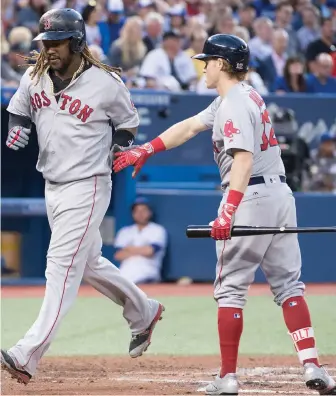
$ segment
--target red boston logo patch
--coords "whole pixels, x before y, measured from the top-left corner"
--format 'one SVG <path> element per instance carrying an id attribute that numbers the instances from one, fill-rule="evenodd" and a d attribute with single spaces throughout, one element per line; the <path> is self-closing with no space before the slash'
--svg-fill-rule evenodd
<path id="1" fill-rule="evenodd" d="M 44 24 L 44 28 L 45 30 L 49 30 L 51 27 L 51 22 L 49 18 L 47 18 L 46 20 L 45 18 Z"/>
<path id="2" fill-rule="evenodd" d="M 231 119 L 227 121 L 226 122 L 224 126 L 224 136 L 228 138 L 233 138 L 234 134 L 239 134 L 240 132 L 240 130 L 239 129 L 234 127 L 232 120 Z"/>

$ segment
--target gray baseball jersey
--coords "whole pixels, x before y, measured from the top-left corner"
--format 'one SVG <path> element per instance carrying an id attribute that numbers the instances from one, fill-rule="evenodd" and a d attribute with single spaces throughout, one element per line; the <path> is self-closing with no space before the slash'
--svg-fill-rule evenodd
<path id="1" fill-rule="evenodd" d="M 37 166 L 37 170 L 43 173 L 44 179 L 55 182 L 66 182 L 78 180 L 97 175 L 108 175 L 111 171 L 110 151 L 112 143 L 112 135 L 109 121 L 111 121 L 116 129 L 138 127 L 139 119 L 136 109 L 133 104 L 128 90 L 120 78 L 116 74 L 112 75 L 94 66 L 84 72 L 67 87 L 57 103 L 51 91 L 52 87 L 50 78 L 48 74 L 43 75 L 36 86 L 29 75 L 31 68 L 26 71 L 21 80 L 19 88 L 11 100 L 7 109 L 11 113 L 30 118 L 36 125 L 39 147 L 39 156 Z"/>
<path id="2" fill-rule="evenodd" d="M 251 152 L 253 156 L 252 176 L 264 176 L 264 183 L 248 186 L 235 215 L 235 224 L 255 226 L 278 226 L 285 225 L 294 227 L 297 225 L 295 203 L 291 190 L 286 183 L 281 183 L 279 176 L 286 175 L 280 151 L 264 101 L 254 89 L 244 83 L 239 83 L 230 90 L 224 99 L 217 97 L 207 109 L 198 114 L 201 120 L 206 126 L 213 128 L 213 144 L 215 160 L 219 167 L 223 187 L 228 186 L 232 160 L 232 149 L 241 149 Z M 217 262 L 214 295 L 219 307 L 234 307 L 243 308 L 246 301 L 248 289 L 254 279 L 255 272 L 260 265 L 271 287 L 276 303 L 280 305 L 289 297 L 303 295 L 304 285 L 299 279 L 301 270 L 301 258 L 297 235 L 292 234 L 236 237 L 226 241 L 216 241 Z M 227 198 L 227 189 L 224 194 L 218 210 L 219 216 Z"/>
<path id="3" fill-rule="evenodd" d="M 285 170 L 270 118 L 267 111 L 265 103 L 258 93 L 250 86 L 244 83 L 239 83 L 230 89 L 226 97 L 223 100 L 220 96 L 214 100 L 207 109 L 199 113 L 200 120 L 210 128 L 213 128 L 212 140 L 213 140 L 214 157 L 219 168 L 223 187 L 229 184 L 229 175 L 232 163 L 232 149 L 240 149 L 248 151 L 253 154 L 253 163 L 252 176 L 267 175 L 285 175 Z"/>
<path id="4" fill-rule="evenodd" d="M 109 154 L 112 141 L 111 121 L 117 129 L 137 127 L 140 122 L 128 90 L 117 75 L 112 76 L 93 65 L 81 74 L 74 82 L 67 87 L 57 103 L 51 91 L 51 79 L 45 74 L 37 85 L 30 78 L 28 70 L 22 78 L 20 87 L 12 99 L 8 107 L 9 112 L 30 118 L 36 125 L 39 145 L 39 157 L 37 169 L 42 172 L 46 182 L 45 195 L 48 219 L 52 232 L 47 256 L 46 277 L 46 290 L 42 308 L 35 323 L 21 340 L 8 351 L 20 367 L 34 375 L 41 358 L 47 351 L 56 334 L 62 320 L 74 302 L 83 278 L 101 293 L 123 307 L 123 314 L 133 334 L 138 334 L 146 330 L 160 310 L 159 302 L 150 299 L 135 285 L 129 280 L 121 275 L 119 270 L 108 260 L 101 256 L 102 241 L 99 228 L 110 203 L 112 186 Z"/>

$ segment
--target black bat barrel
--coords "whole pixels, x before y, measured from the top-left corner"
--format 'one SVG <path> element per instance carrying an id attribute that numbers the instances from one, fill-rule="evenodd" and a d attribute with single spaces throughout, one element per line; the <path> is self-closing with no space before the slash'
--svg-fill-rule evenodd
<path id="1" fill-rule="evenodd" d="M 272 235 L 284 233 L 309 233 L 332 232 L 336 232 L 336 227 L 276 227 L 238 226 L 234 226 L 231 233 L 231 237 L 236 237 L 258 235 Z M 189 225 L 186 230 L 186 234 L 188 238 L 211 238 L 211 226 L 207 225 Z"/>

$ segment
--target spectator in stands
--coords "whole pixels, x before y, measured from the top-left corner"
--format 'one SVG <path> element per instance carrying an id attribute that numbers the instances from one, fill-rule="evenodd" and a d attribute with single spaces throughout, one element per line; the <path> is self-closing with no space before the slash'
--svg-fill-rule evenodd
<path id="1" fill-rule="evenodd" d="M 232 12 L 232 14 L 235 20 L 238 20 L 238 12 L 239 10 L 243 5 L 244 4 L 242 0 L 227 0 L 224 2 L 220 0 L 217 0 L 217 9 L 218 13 L 221 13 L 224 8 L 225 10 L 226 5 L 227 5 L 231 8 Z"/>
<path id="2" fill-rule="evenodd" d="M 141 64 L 146 54 L 146 47 L 142 39 L 142 21 L 140 17 L 136 16 L 132 16 L 127 19 L 120 33 L 120 38 L 114 42 L 113 42 L 108 56 L 111 66 L 120 67 L 123 69 L 124 76 L 128 79 L 135 78 L 138 73 Z"/>
<path id="3" fill-rule="evenodd" d="M 308 46 L 311 42 L 318 40 L 320 36 L 319 17 L 319 12 L 317 8 L 313 6 L 303 8 L 302 14 L 303 26 L 298 30 L 297 35 L 298 40 L 299 44 L 299 50 L 303 53 L 305 53 Z"/>
<path id="4" fill-rule="evenodd" d="M 277 94 L 307 92 L 306 77 L 304 71 L 305 68 L 303 60 L 299 57 L 291 57 L 287 59 L 284 69 L 283 76 L 278 76 L 273 87 L 273 89 Z"/>
<path id="5" fill-rule="evenodd" d="M 25 58 L 23 57 L 28 55 L 30 51 L 30 46 L 27 47 L 24 42 L 10 46 L 8 53 L 2 57 L 1 76 L 4 80 L 11 81 L 14 77 L 14 81 L 17 81 L 18 77 L 22 77 L 26 70 L 25 66 L 26 62 Z"/>
<path id="6" fill-rule="evenodd" d="M 294 8 L 294 13 L 293 17 L 292 24 L 294 30 L 297 31 L 303 26 L 303 10 L 307 7 L 313 6 L 312 5 L 312 0 L 293 0 L 292 4 Z"/>
<path id="7" fill-rule="evenodd" d="M 248 30 L 250 37 L 253 37 L 254 33 L 253 26 L 253 22 L 255 19 L 256 15 L 256 11 L 254 6 L 250 3 L 244 5 L 240 8 L 238 13 L 239 17 L 239 25 L 246 28 Z"/>
<path id="8" fill-rule="evenodd" d="M 74 9 L 79 12 L 81 12 L 86 3 L 84 0 L 57 0 L 54 2 L 52 2 L 52 8 L 58 9 L 65 8 L 70 8 Z"/>
<path id="9" fill-rule="evenodd" d="M 333 9 L 335 9 L 335 1 L 333 0 L 314 0 L 314 4 L 318 9 L 320 13 L 322 18 L 329 18 L 333 16 Z"/>
<path id="10" fill-rule="evenodd" d="M 147 53 L 154 49 L 158 48 L 161 44 L 162 40 L 163 27 L 164 21 L 163 16 L 155 12 L 150 12 L 146 17 L 144 22 L 145 26 L 145 31 L 143 41 L 146 47 Z"/>
<path id="11" fill-rule="evenodd" d="M 234 19 L 232 15 L 232 11 L 228 8 L 223 13 L 219 13 L 216 20 L 215 24 L 208 32 L 209 36 L 216 34 L 233 34 L 234 29 L 237 24 L 236 20 Z"/>
<path id="12" fill-rule="evenodd" d="M 193 34 L 191 38 L 191 42 L 190 47 L 185 52 L 191 59 L 195 54 L 202 53 L 204 44 L 208 36 L 207 32 L 204 30 L 198 30 L 193 33 Z M 196 59 L 192 59 L 196 72 L 197 76 L 197 81 L 198 79 L 199 81 L 203 74 L 204 68 L 204 62 L 200 61 Z"/>
<path id="13" fill-rule="evenodd" d="M 15 2 L 11 0 L 2 0 L 1 3 L 1 34 L 3 31 L 8 31 L 10 28 L 14 26 L 14 22 L 16 14 L 16 9 L 17 7 Z"/>
<path id="14" fill-rule="evenodd" d="M 22 47 L 29 48 L 31 47 L 33 37 L 31 32 L 28 28 L 24 27 L 14 27 L 10 32 L 8 36 L 8 41 L 10 46 L 16 46 L 21 45 Z"/>
<path id="15" fill-rule="evenodd" d="M 246 76 L 246 82 L 254 88 L 260 95 L 264 95 L 268 94 L 268 90 L 265 84 L 260 75 L 257 71 L 259 64 L 257 60 L 253 59 L 251 59 L 249 63 L 249 68 L 248 72 Z"/>
<path id="16" fill-rule="evenodd" d="M 321 137 L 319 147 L 311 152 L 312 161 L 310 167 L 310 177 L 306 179 L 305 190 L 316 191 L 336 192 L 336 137 L 335 133 L 326 132 Z"/>
<path id="17" fill-rule="evenodd" d="M 275 11 L 276 5 L 279 1 L 265 0 L 255 0 L 251 2 L 255 8 L 257 13 L 257 17 L 265 17 L 269 18 L 273 20 L 274 18 Z"/>
<path id="18" fill-rule="evenodd" d="M 321 37 L 318 39 L 310 43 L 307 48 L 306 54 L 306 58 L 308 62 L 309 71 L 312 73 L 316 73 L 316 66 L 317 68 L 316 60 L 317 56 L 322 53 L 332 54 L 332 53 L 336 52 L 336 42 L 334 36 L 333 26 L 333 22 L 331 18 L 327 18 L 322 20 L 321 31 Z"/>
<path id="19" fill-rule="evenodd" d="M 195 17 L 201 24 L 206 31 L 209 31 L 214 24 L 215 24 L 216 14 L 215 10 L 214 1 L 212 0 L 200 0 L 199 11 L 199 12 Z"/>
<path id="20" fill-rule="evenodd" d="M 26 27 L 31 30 L 34 35 L 38 34 L 38 29 L 39 21 L 41 17 L 49 8 L 48 0 L 29 0 L 28 4 L 21 8 L 17 15 L 17 25 Z"/>
<path id="21" fill-rule="evenodd" d="M 239 25 L 234 28 L 233 34 L 242 39 L 247 43 L 248 43 L 250 39 L 250 35 L 248 29 L 242 26 L 239 26 Z"/>
<path id="22" fill-rule="evenodd" d="M 119 38 L 120 33 L 121 29 L 124 24 L 126 19 L 124 13 L 124 5 L 122 0 L 108 0 L 107 6 L 108 14 L 107 20 L 109 31 L 109 49 L 112 43 Z M 103 50 L 107 54 L 109 50 L 107 51 Z"/>
<path id="23" fill-rule="evenodd" d="M 154 0 L 138 0 L 137 7 L 138 5 L 137 15 L 144 21 L 149 13 L 156 12 L 156 8 Z"/>
<path id="24" fill-rule="evenodd" d="M 260 75 L 257 71 L 258 65 L 259 67 L 259 63 L 256 58 L 250 57 L 249 68 L 245 81 L 255 89 L 260 95 L 264 95 L 268 93 L 268 90 L 265 85 Z M 246 27 L 240 26 L 236 26 L 234 30 L 234 34 L 245 41 L 245 42 L 249 42 L 250 37 L 249 32 Z"/>
<path id="25" fill-rule="evenodd" d="M 2 53 L 1 78 L 7 82 L 6 86 L 11 85 L 15 86 L 14 82 L 18 83 L 27 68 L 23 65 L 27 63 L 23 57 L 28 55 L 31 49 L 32 35 L 31 31 L 25 27 L 15 27 L 10 31 L 8 38 L 8 46 L 6 49 L 6 54 Z"/>
<path id="26" fill-rule="evenodd" d="M 163 37 L 162 48 L 155 49 L 147 54 L 140 69 L 140 76 L 146 79 L 146 88 L 163 89 L 167 89 L 173 91 L 187 90 L 196 82 L 197 78 L 196 72 L 192 60 L 182 49 L 181 40 L 180 36 L 173 32 L 166 32 Z"/>
<path id="27" fill-rule="evenodd" d="M 332 76 L 333 60 L 330 54 L 322 53 L 317 56 L 316 63 L 315 73 L 307 76 L 307 92 L 312 93 L 336 93 L 336 78 Z"/>
<path id="28" fill-rule="evenodd" d="M 124 7 L 124 13 L 126 17 L 128 17 L 138 15 L 139 9 L 139 4 L 143 7 L 144 3 L 145 4 L 150 2 L 146 0 L 138 0 L 140 1 L 134 0 L 122 0 Z"/>
<path id="29" fill-rule="evenodd" d="M 109 66 L 109 60 L 105 54 L 104 53 L 101 47 L 95 44 L 91 44 L 89 47 L 89 49 L 94 57 L 96 59 L 105 64 L 108 64 Z"/>
<path id="30" fill-rule="evenodd" d="M 183 4 L 179 3 L 180 4 L 176 4 L 169 9 L 167 13 L 167 19 L 165 29 L 165 31 L 172 31 L 176 33 L 181 36 L 184 36 L 185 32 L 184 31 L 186 23 L 186 12 L 185 8 Z"/>
<path id="31" fill-rule="evenodd" d="M 1 83 L 2 87 L 7 87 L 18 88 L 22 75 L 14 70 L 9 63 L 9 58 L 10 48 L 8 43 L 5 39 L 3 35 L 1 37 Z"/>
<path id="32" fill-rule="evenodd" d="M 137 284 L 160 282 L 161 278 L 162 262 L 164 257 L 167 244 L 167 235 L 166 230 L 162 226 L 151 221 L 153 213 L 146 198 L 138 197 L 132 207 L 132 216 L 134 221 L 133 225 L 124 227 L 117 233 L 115 241 L 115 247 L 117 250 L 114 256 L 116 260 L 120 262 L 120 270 L 123 276 Z"/>
<path id="33" fill-rule="evenodd" d="M 261 17 L 255 20 L 253 27 L 254 27 L 255 35 L 249 42 L 249 45 L 251 56 L 260 60 L 264 59 L 271 55 L 272 51 L 272 45 L 271 45 L 273 30 L 273 22 L 269 18 Z"/>
<path id="34" fill-rule="evenodd" d="M 276 7 L 275 15 L 274 28 L 278 28 L 286 30 L 288 34 L 288 45 L 286 50 L 287 56 L 291 56 L 296 54 L 298 50 L 298 43 L 296 33 L 292 27 L 293 12 L 293 8 L 290 2 L 280 2 Z"/>
<path id="35" fill-rule="evenodd" d="M 286 51 L 288 44 L 288 33 L 283 29 L 276 29 L 273 34 L 272 43 L 272 51 L 270 55 L 261 61 L 259 63 L 258 71 L 268 89 L 271 90 L 275 81 L 278 76 L 282 76 L 284 68 L 287 58 Z"/>
<path id="36" fill-rule="evenodd" d="M 90 2 L 83 8 L 82 12 L 82 16 L 85 23 L 86 34 L 86 38 L 88 45 L 96 44 L 100 46 L 102 41 L 100 30 L 98 24 L 100 17 L 100 5 L 94 0 L 90 0 Z"/>

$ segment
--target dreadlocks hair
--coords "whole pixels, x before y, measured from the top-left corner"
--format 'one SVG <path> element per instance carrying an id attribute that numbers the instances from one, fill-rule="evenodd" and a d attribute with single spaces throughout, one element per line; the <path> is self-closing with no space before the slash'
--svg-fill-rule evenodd
<path id="1" fill-rule="evenodd" d="M 32 80 L 37 76 L 37 80 L 36 84 L 38 83 L 43 74 L 47 71 L 49 67 L 46 54 L 44 47 L 40 53 L 36 51 L 31 52 L 30 56 L 22 56 L 28 63 L 24 66 L 33 66 L 33 69 L 30 74 Z M 94 57 L 86 44 L 81 54 L 84 59 L 89 63 L 109 73 L 113 72 L 120 76 L 121 76 L 122 69 L 118 67 L 113 67 L 105 64 L 101 62 Z"/>

